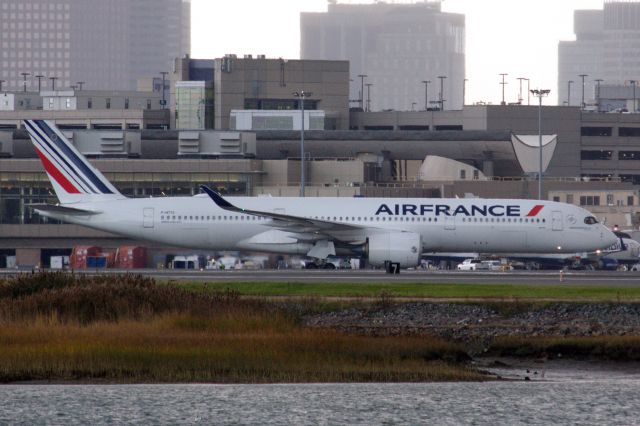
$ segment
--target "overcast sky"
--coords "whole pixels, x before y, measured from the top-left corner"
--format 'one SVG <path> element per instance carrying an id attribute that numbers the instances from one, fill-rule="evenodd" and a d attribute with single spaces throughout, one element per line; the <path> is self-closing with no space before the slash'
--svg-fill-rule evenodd
<path id="1" fill-rule="evenodd" d="M 557 46 L 559 40 L 573 40 L 573 10 L 578 9 L 602 9 L 603 0 L 444 0 L 443 11 L 466 14 L 466 47 L 467 103 L 481 101 L 499 103 L 501 99 L 500 73 L 507 73 L 506 100 L 511 103 L 517 101 L 519 86 L 517 77 L 531 78 L 531 88 L 552 89 L 552 95 L 544 103 L 556 104 L 557 86 Z M 264 54 L 273 58 L 281 57 L 295 59 L 300 57 L 299 38 L 299 13 L 305 11 L 327 11 L 327 0 L 192 0 L 192 58 L 210 58 L 219 57 L 227 53 L 244 54 Z M 371 0 L 363 0 L 359 3 L 371 3 Z"/>

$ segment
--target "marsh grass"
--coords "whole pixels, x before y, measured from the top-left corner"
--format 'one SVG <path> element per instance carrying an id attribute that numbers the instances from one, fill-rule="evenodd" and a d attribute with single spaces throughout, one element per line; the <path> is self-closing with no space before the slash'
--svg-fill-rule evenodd
<path id="1" fill-rule="evenodd" d="M 0 283 L 0 382 L 40 380 L 59 381 L 267 383 L 280 382 L 332 382 L 480 380 L 485 377 L 465 364 L 467 356 L 461 347 L 436 338 L 402 337 L 373 337 L 343 334 L 336 331 L 302 327 L 300 314 L 314 306 L 314 299 L 308 299 L 303 306 L 241 298 L 232 290 L 194 292 L 172 285 L 158 285 L 151 279 L 130 275 L 115 277 L 83 277 L 61 274 L 38 274 Z"/>

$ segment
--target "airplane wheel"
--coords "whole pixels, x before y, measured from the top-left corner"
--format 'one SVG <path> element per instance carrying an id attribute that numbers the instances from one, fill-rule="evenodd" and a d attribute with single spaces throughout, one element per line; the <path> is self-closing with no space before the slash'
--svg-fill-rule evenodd
<path id="1" fill-rule="evenodd" d="M 317 265 L 314 263 L 310 263 L 306 264 L 305 270 L 306 269 L 317 269 Z"/>
<path id="2" fill-rule="evenodd" d="M 331 263 L 326 263 L 323 267 L 323 269 L 334 270 L 336 269 L 335 265 Z"/>

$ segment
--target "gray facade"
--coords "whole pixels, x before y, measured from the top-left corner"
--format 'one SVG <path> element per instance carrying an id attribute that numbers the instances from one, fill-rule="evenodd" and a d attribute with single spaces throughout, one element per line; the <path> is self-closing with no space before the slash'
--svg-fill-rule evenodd
<path id="1" fill-rule="evenodd" d="M 576 10 L 574 16 L 574 29 L 576 36 L 576 41 L 563 41 L 559 43 L 558 56 L 558 105 L 569 101 L 571 106 L 579 106 L 582 101 L 582 79 L 579 74 L 586 74 L 584 91 L 586 104 L 596 104 L 597 79 L 602 79 L 602 84 L 613 85 L 623 85 L 640 78 L 640 3 L 636 0 L 606 0 L 602 10 Z M 569 81 L 574 81 L 571 85 L 571 94 L 568 100 Z"/>
<path id="2" fill-rule="evenodd" d="M 22 73 L 30 73 L 27 79 L 27 90 L 38 90 L 36 75 L 43 75 L 41 83 L 43 89 L 52 89 L 52 84 L 49 78 L 56 77 L 55 88 L 66 88 L 84 81 L 84 87 L 92 89 L 105 89 L 134 90 L 138 79 L 155 76 L 162 71 L 170 72 L 174 58 L 190 52 L 190 0 L 1 0 L 0 5 L 0 79 L 6 80 L 4 87 L 13 90 L 24 89 Z"/>
<path id="3" fill-rule="evenodd" d="M 263 56 L 238 58 L 235 54 L 212 60 L 199 60 L 186 57 L 176 60 L 171 80 L 172 84 L 172 99 L 176 98 L 176 89 L 183 81 L 213 83 L 213 108 L 207 109 L 214 114 L 214 128 L 221 130 L 232 129 L 231 110 L 296 110 L 300 108 L 299 100 L 293 93 L 304 91 L 312 94 L 305 99 L 305 110 L 323 110 L 325 114 L 325 129 L 345 130 L 349 128 L 349 106 L 348 101 L 349 79 L 349 63 L 345 61 L 324 61 L 302 60 L 268 59 Z M 174 100 L 170 103 L 174 122 L 176 115 L 176 104 Z"/>
<path id="4" fill-rule="evenodd" d="M 367 101 L 370 97 L 369 110 L 376 111 L 388 109 L 403 111 L 425 109 L 425 86 L 421 81 L 430 81 L 428 107 L 434 106 L 429 102 L 440 100 L 440 76 L 448 77 L 443 81 L 444 109 L 461 109 L 463 81 L 465 77 L 465 15 L 441 12 L 440 2 L 423 1 L 410 4 L 396 4 L 381 2 L 373 4 L 338 4 L 330 2 L 327 13 L 302 13 L 300 18 L 301 32 L 301 59 L 350 60 L 352 82 L 350 92 L 351 105 L 367 109 Z M 358 75 L 367 75 L 365 82 L 373 84 L 370 88 L 362 86 L 362 82 Z"/>

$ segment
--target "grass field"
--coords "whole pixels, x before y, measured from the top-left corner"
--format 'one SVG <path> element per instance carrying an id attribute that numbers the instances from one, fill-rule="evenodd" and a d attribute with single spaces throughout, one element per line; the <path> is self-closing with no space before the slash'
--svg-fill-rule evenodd
<path id="1" fill-rule="evenodd" d="M 166 382 L 266 383 L 287 382 L 384 382 L 484 380 L 485 376 L 468 365 L 468 357 L 462 346 L 433 337 L 376 337 L 344 334 L 337 331 L 305 327 L 300 320 L 299 304 L 291 305 L 261 300 L 239 298 L 237 292 L 194 292 L 172 285 L 158 285 L 151 279 L 133 276 L 113 277 L 76 277 L 69 274 L 41 274 L 24 276 L 0 283 L 0 382 L 44 380 L 49 381 Z"/>
<path id="2" fill-rule="evenodd" d="M 376 298 L 380 296 L 406 298 L 474 299 L 508 299 L 582 301 L 640 301 L 640 287 L 579 286 L 575 285 L 567 286 L 562 284 L 552 285 L 476 284 L 430 284 L 408 283 L 368 284 L 355 283 L 282 283 L 266 282 L 192 283 L 187 282 L 178 284 L 183 288 L 195 291 L 209 291 L 218 292 L 233 291 L 241 295 L 254 296 L 348 297 Z"/>

